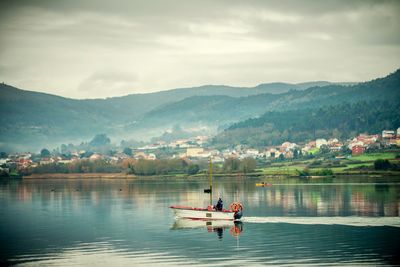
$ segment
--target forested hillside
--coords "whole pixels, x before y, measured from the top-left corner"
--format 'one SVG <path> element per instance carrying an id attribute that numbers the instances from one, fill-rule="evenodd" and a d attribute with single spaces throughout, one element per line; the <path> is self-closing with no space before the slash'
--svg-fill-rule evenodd
<path id="1" fill-rule="evenodd" d="M 171 124 L 179 124 L 183 126 L 192 126 L 197 124 L 219 126 L 229 125 L 253 117 L 257 117 L 267 111 L 278 111 L 297 110 L 323 107 L 331 105 L 339 105 L 343 103 L 355 103 L 361 101 L 387 100 L 391 101 L 400 99 L 400 70 L 384 78 L 377 79 L 372 81 L 350 86 L 332 85 L 321 87 L 315 87 L 309 88 L 303 91 L 291 90 L 288 92 L 280 94 L 266 94 L 252 95 L 245 97 L 234 98 L 225 96 L 197 96 L 191 97 L 169 104 L 157 108 L 145 114 L 132 129 L 137 129 L 150 127 L 156 125 L 162 125 L 171 126 Z"/>
<path id="2" fill-rule="evenodd" d="M 105 133 L 118 142 L 122 139 L 148 140 L 153 137 L 159 136 L 176 126 L 186 130 L 197 131 L 204 131 L 203 134 L 215 134 L 235 123 L 260 116 L 266 112 L 282 112 L 296 110 L 313 110 L 324 107 L 374 100 L 400 102 L 400 70 L 384 77 L 372 81 L 353 85 L 330 84 L 322 86 L 307 87 L 314 85 L 323 85 L 327 82 L 316 82 L 293 85 L 281 83 L 264 84 L 251 88 L 220 86 L 205 86 L 145 94 L 135 94 L 122 97 L 103 99 L 82 100 L 70 99 L 42 93 L 21 90 L 4 84 L 0 84 L 0 124 L 0 150 L 32 150 L 61 143 L 75 142 L 91 138 L 98 133 Z M 294 128 L 286 131 L 295 131 Z"/>
<path id="3" fill-rule="evenodd" d="M 268 112 L 256 119 L 250 119 L 233 125 L 214 138 L 213 144 L 223 146 L 241 144 L 247 144 L 254 147 L 259 147 L 280 144 L 286 141 L 297 142 L 303 142 L 317 138 L 328 138 L 333 137 L 343 139 L 355 136 L 360 133 L 379 133 L 384 129 L 397 129 L 400 125 L 400 101 L 378 101 L 366 102 L 362 101 L 354 104 L 342 104 L 313 109 L 304 109 L 281 112 Z"/>

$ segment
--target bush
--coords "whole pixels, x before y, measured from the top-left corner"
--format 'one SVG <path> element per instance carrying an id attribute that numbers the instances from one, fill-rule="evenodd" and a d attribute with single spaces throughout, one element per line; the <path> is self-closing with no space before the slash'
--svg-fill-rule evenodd
<path id="1" fill-rule="evenodd" d="M 316 160 L 312 162 L 308 165 L 308 166 L 312 168 L 314 167 L 318 167 L 322 165 L 323 162 L 320 160 Z"/>
<path id="2" fill-rule="evenodd" d="M 302 170 L 297 170 L 296 168 L 296 172 L 297 172 L 299 176 L 303 177 L 306 176 L 310 176 L 310 171 L 308 167 L 307 167 Z"/>
<path id="3" fill-rule="evenodd" d="M 390 160 L 384 159 L 377 159 L 376 161 L 375 159 L 374 166 L 375 170 L 387 170 L 391 168 L 392 166 L 392 164 L 388 161 Z"/>
<path id="4" fill-rule="evenodd" d="M 190 175 L 193 175 L 198 173 L 199 169 L 199 165 L 195 164 L 190 164 L 188 167 L 187 173 Z"/>
<path id="5" fill-rule="evenodd" d="M 333 171 L 330 169 L 323 169 L 319 171 L 315 174 L 322 176 L 329 176 L 333 175 Z"/>

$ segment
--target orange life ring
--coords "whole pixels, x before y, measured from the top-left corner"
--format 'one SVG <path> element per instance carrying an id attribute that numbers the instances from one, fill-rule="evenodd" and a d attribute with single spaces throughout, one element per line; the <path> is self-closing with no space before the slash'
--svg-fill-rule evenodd
<path id="1" fill-rule="evenodd" d="M 237 202 L 233 202 L 230 206 L 231 211 L 235 212 L 242 211 L 243 209 L 243 205 L 241 203 Z"/>
<path id="2" fill-rule="evenodd" d="M 233 235 L 231 236 L 237 237 L 241 234 L 242 230 L 242 229 L 235 225 L 236 226 L 232 226 L 230 229 L 230 233 Z"/>

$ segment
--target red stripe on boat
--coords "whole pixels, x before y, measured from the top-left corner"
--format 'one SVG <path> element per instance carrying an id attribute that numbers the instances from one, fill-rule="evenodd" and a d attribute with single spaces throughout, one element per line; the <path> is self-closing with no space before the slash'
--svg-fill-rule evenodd
<path id="1" fill-rule="evenodd" d="M 175 209 L 193 210 L 200 211 L 209 211 L 208 209 L 204 208 L 199 208 L 187 206 L 173 205 L 174 206 L 170 206 L 170 208 Z M 212 210 L 209 212 L 219 212 L 232 213 L 232 211 L 224 209 L 221 211 Z"/>

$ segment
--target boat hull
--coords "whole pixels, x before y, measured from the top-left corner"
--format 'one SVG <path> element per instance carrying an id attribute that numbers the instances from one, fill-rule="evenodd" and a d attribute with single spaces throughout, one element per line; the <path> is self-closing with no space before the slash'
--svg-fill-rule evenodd
<path id="1" fill-rule="evenodd" d="M 230 221 L 237 220 L 237 219 L 234 212 L 228 210 L 218 211 L 205 209 L 188 207 L 178 206 L 171 206 L 171 208 L 174 212 L 176 217 L 180 218 L 184 218 L 198 220 L 232 220 Z"/>
<path id="2" fill-rule="evenodd" d="M 269 183 L 256 183 L 256 186 L 259 187 L 270 187 L 273 185 Z"/>
<path id="3" fill-rule="evenodd" d="M 197 220 L 181 218 L 177 218 L 174 223 L 171 229 L 180 229 L 201 228 L 229 228 L 235 225 L 235 222 L 231 220 Z"/>

